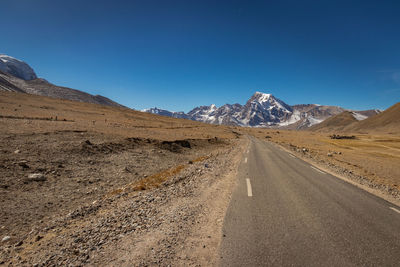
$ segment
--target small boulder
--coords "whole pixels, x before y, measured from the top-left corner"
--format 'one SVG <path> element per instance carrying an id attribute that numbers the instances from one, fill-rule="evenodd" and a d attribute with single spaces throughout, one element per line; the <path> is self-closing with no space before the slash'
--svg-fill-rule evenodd
<path id="1" fill-rule="evenodd" d="M 7 184 L 0 184 L 0 188 L 7 189 L 9 188 L 9 185 Z"/>
<path id="2" fill-rule="evenodd" d="M 25 180 L 29 182 L 32 181 L 46 181 L 47 179 L 45 175 L 41 173 L 35 173 L 33 174 L 29 174 L 27 179 Z"/>
<path id="3" fill-rule="evenodd" d="M 2 238 L 2 242 L 5 242 L 11 239 L 11 237 L 9 236 L 5 236 Z"/>
<path id="4" fill-rule="evenodd" d="M 92 145 L 93 144 L 89 141 L 91 140 L 88 140 L 84 141 L 84 144 L 88 145 Z"/>
<path id="5" fill-rule="evenodd" d="M 21 167 L 23 168 L 21 169 L 27 169 L 31 167 L 26 163 L 28 162 L 24 160 L 19 162 L 18 161 L 18 165 Z"/>

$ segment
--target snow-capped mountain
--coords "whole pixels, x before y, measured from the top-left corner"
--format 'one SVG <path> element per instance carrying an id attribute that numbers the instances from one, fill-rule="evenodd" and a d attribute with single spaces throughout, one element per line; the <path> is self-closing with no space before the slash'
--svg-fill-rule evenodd
<path id="1" fill-rule="evenodd" d="M 214 105 L 197 107 L 186 114 L 182 112 L 170 112 L 166 110 L 155 109 L 143 110 L 150 113 L 179 118 L 185 118 L 197 121 L 214 124 L 254 127 L 267 127 L 291 129 L 304 129 L 321 122 L 330 117 L 345 111 L 343 108 L 334 106 L 326 106 L 314 104 L 298 105 L 291 106 L 270 94 L 260 92 L 256 92 L 244 105 L 236 104 L 226 104 L 220 107 Z M 368 111 L 354 112 L 355 116 L 359 119 L 376 114 L 376 113 Z"/>
<path id="2" fill-rule="evenodd" d="M 170 117 L 177 118 L 190 119 L 190 117 L 186 114 L 183 112 L 174 112 L 157 108 L 156 106 L 155 108 L 145 109 L 141 111 L 144 112 Z"/>
<path id="3" fill-rule="evenodd" d="M 213 104 L 209 106 L 203 106 L 197 107 L 192 110 L 188 113 L 188 116 L 193 120 L 211 123 L 213 123 L 213 119 L 214 119 L 210 114 L 214 112 L 218 108 Z"/>
<path id="4" fill-rule="evenodd" d="M 276 98 L 272 95 L 259 92 L 256 92 L 247 102 L 245 105 L 235 104 L 226 104 L 218 108 L 214 105 L 197 107 L 187 113 L 188 117 L 193 120 L 214 124 L 233 125 L 259 127 L 263 127 L 276 125 L 285 120 L 292 114 L 292 108 L 282 101 Z"/>
<path id="5" fill-rule="evenodd" d="M 304 122 L 305 125 L 312 125 L 316 121 L 322 121 L 319 116 L 316 118 L 303 113 L 270 94 L 260 92 L 256 92 L 246 103 L 245 105 L 235 104 L 226 104 L 218 108 L 214 105 L 197 107 L 186 114 L 182 113 L 178 113 L 180 118 L 185 118 L 183 114 L 189 119 L 214 124 L 231 125 L 257 127 L 280 127 L 293 124 L 305 118 L 313 122 Z M 178 117 L 176 113 L 157 109 L 144 110 L 151 113 L 174 117 Z"/>
<path id="6" fill-rule="evenodd" d="M 32 94 L 65 99 L 84 102 L 119 107 L 123 107 L 123 106 L 101 95 L 92 95 L 85 92 L 55 85 L 50 83 L 43 79 L 37 77 L 33 69 L 26 63 L 22 61 L 6 55 L 0 55 L 0 91 L 5 91 Z"/>
<path id="7" fill-rule="evenodd" d="M 260 127 L 264 127 L 278 125 L 284 121 L 287 121 L 293 112 L 292 107 L 288 105 L 279 99 L 276 98 L 272 95 L 259 92 L 256 92 L 247 102 L 243 109 L 240 120 L 244 126 Z"/>
<path id="8" fill-rule="evenodd" d="M 2 54 L 0 54 L 0 71 L 4 71 L 3 72 L 24 80 L 32 80 L 37 78 L 37 77 L 33 69 L 26 63 L 22 61 L 12 57 Z"/>

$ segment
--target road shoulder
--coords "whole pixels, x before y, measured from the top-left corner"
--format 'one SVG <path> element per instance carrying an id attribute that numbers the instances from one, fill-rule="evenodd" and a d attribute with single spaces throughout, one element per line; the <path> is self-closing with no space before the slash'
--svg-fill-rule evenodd
<path id="1" fill-rule="evenodd" d="M 395 205 L 400 206 L 400 199 L 395 197 L 389 193 L 383 190 L 378 189 L 377 187 L 368 183 L 360 183 L 360 181 L 355 178 L 348 176 L 343 175 L 343 171 L 341 170 L 339 166 L 329 166 L 321 164 L 321 162 L 317 161 L 312 159 L 314 158 L 305 157 L 304 153 L 295 151 L 296 150 L 291 150 L 281 145 L 274 142 L 268 141 L 258 138 L 260 141 L 269 143 L 284 151 L 290 155 L 294 156 L 299 159 L 309 164 L 314 167 L 323 171 L 348 183 L 353 185 L 378 197 L 383 199 Z"/>

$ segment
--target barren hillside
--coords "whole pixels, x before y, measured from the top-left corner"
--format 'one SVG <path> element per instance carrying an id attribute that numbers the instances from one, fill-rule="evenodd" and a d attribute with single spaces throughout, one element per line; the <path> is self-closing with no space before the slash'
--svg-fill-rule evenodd
<path id="1" fill-rule="evenodd" d="M 391 133 L 395 134 L 400 132 L 400 102 L 399 102 L 381 113 L 377 115 L 362 121 L 360 121 L 345 128 L 345 130 L 351 132 L 351 131 L 355 132 L 372 133 Z"/>
<path id="2" fill-rule="evenodd" d="M 353 116 L 352 112 L 346 111 L 343 112 L 330 118 L 329 118 L 324 121 L 309 128 L 308 130 L 312 131 L 329 132 L 341 131 L 346 127 L 353 123 L 357 122 L 357 119 Z"/>
<path id="3" fill-rule="evenodd" d="M 52 97 L 52 98 L 65 99 L 77 101 L 104 105 L 118 107 L 123 107 L 123 106 L 103 96 L 99 95 L 92 95 L 88 93 L 78 90 L 65 87 L 59 86 L 52 84 L 45 80 L 40 78 L 36 78 L 31 80 L 24 80 L 6 73 L 0 71 L 0 91 L 25 93 L 29 94 Z"/>
<path id="4" fill-rule="evenodd" d="M 14 265 L 53 264 L 74 265 L 88 264 L 103 265 L 114 263 L 129 256 L 128 263 L 141 263 L 147 265 L 151 263 L 170 264 L 176 261 L 177 253 L 184 253 L 178 244 L 186 244 L 184 249 L 192 249 L 194 244 L 200 240 L 207 245 L 207 255 L 216 254 L 221 224 L 214 224 L 218 220 L 222 220 L 233 184 L 232 176 L 235 171 L 237 159 L 243 144 L 238 133 L 226 127 L 212 125 L 181 119 L 176 119 L 139 112 L 128 109 L 51 98 L 20 93 L 0 92 L 0 195 L 1 200 L 0 235 L 3 240 L 0 252 L 0 262 Z M 207 258 L 191 253 L 191 258 L 184 259 L 186 263 L 206 261 L 210 263 L 216 260 L 216 256 Z M 128 243 L 130 253 L 126 254 L 124 250 L 116 251 L 113 246 L 119 247 Z M 167 254 L 152 254 L 153 247 Z M 219 202 L 217 210 L 209 208 Z M 200 225 L 187 223 L 201 221 Z"/>
<path id="5" fill-rule="evenodd" d="M 322 122 L 309 128 L 310 131 L 325 132 L 333 132 L 362 133 L 366 134 L 370 133 L 391 134 L 397 134 L 400 130 L 400 103 L 397 103 L 388 109 L 378 114 L 373 114 L 377 111 L 371 110 L 357 113 L 362 115 L 371 116 L 363 120 L 358 120 L 357 117 L 358 114 L 349 111 L 345 111 Z"/>

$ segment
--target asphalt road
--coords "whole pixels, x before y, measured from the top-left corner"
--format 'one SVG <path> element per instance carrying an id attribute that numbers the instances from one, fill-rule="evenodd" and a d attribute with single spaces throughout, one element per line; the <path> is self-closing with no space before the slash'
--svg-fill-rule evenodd
<path id="1" fill-rule="evenodd" d="M 249 152 L 245 154 L 239 170 L 238 185 L 233 195 L 224 221 L 223 234 L 220 253 L 222 266 L 400 266 L 400 208 L 392 204 L 320 170 L 269 143 L 251 137 Z"/>

